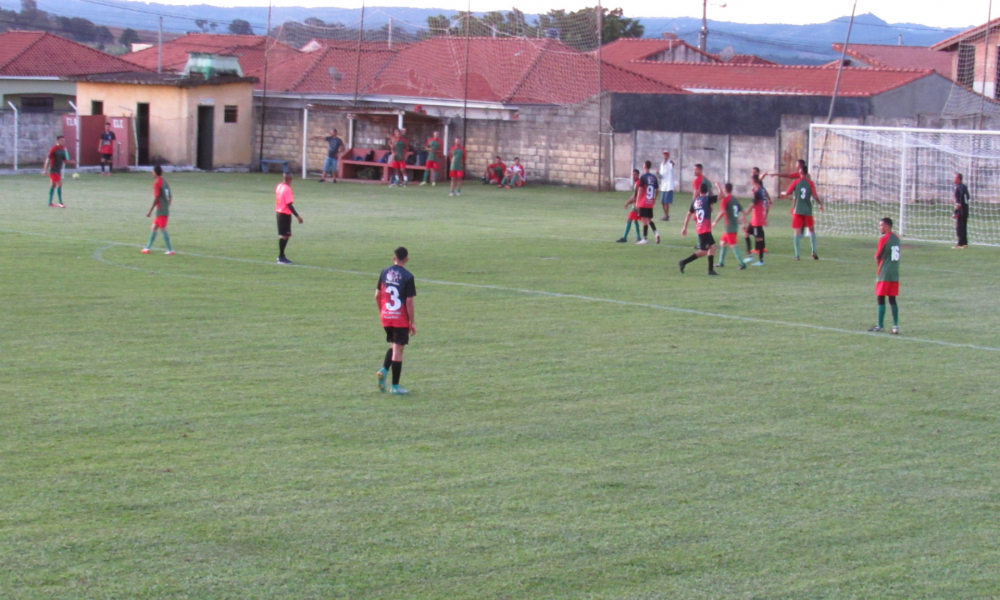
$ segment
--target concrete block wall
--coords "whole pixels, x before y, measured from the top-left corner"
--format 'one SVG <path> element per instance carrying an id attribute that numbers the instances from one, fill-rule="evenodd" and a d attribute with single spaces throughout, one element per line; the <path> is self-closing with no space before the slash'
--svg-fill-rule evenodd
<path id="1" fill-rule="evenodd" d="M 498 154 L 509 164 L 515 156 L 520 157 L 530 181 L 595 188 L 601 183 L 606 189 L 610 184 L 610 135 L 599 135 L 600 103 L 595 100 L 573 107 L 521 107 L 516 121 L 468 121 L 466 147 L 469 156 L 467 166 L 470 177 L 479 178 L 492 158 Z"/>
<path id="2" fill-rule="evenodd" d="M 18 135 L 17 145 L 19 168 L 26 165 L 37 168 L 43 164 L 50 148 L 55 142 L 55 137 L 62 133 L 62 113 L 27 113 L 21 112 L 17 123 Z M 15 127 L 14 110 L 0 111 L 0 165 L 13 165 L 15 142 L 14 133 Z M 71 149 L 71 153 L 75 153 L 75 149 Z"/>

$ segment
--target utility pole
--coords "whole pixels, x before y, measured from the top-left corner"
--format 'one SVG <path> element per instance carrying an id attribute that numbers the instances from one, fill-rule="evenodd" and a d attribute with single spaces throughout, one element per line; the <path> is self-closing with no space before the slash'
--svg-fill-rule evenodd
<path id="1" fill-rule="evenodd" d="M 158 41 L 157 64 L 157 73 L 162 73 L 162 56 L 163 34 L 163 18 L 161 15 L 159 18 Z"/>
<path id="2" fill-rule="evenodd" d="M 707 18 L 707 6 L 708 0 L 703 0 L 703 11 L 702 26 L 699 37 L 699 49 L 703 52 L 707 52 L 707 39 L 708 35 Z"/>

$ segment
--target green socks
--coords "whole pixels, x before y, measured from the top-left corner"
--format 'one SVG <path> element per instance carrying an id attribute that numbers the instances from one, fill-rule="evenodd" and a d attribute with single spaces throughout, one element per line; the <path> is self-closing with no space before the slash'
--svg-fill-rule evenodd
<path id="1" fill-rule="evenodd" d="M 795 234 L 793 239 L 794 241 L 794 253 L 796 258 L 800 258 L 800 246 L 801 246 L 800 242 L 802 236 L 798 234 Z"/>
<path id="2" fill-rule="evenodd" d="M 878 325 L 879 329 L 884 327 L 884 320 L 886 309 L 886 307 L 883 303 L 878 306 Z M 894 312 L 894 319 L 896 311 L 894 306 Z"/>
<path id="3" fill-rule="evenodd" d="M 743 258 L 739 249 L 737 246 L 733 246 L 733 248 L 732 249 L 736 257 L 740 264 L 743 264 Z M 725 252 L 725 248 L 724 247 L 723 252 L 724 253 Z M 719 264 L 722 264 L 721 260 Z"/>
<path id="4" fill-rule="evenodd" d="M 810 236 L 812 254 L 817 254 L 817 241 L 815 232 L 812 232 Z"/>
<path id="5" fill-rule="evenodd" d="M 722 248 L 719 259 L 719 266 L 723 266 L 728 247 L 728 246 L 723 245 Z"/>
<path id="6" fill-rule="evenodd" d="M 154 242 L 156 237 L 157 231 L 158 230 L 154 229 L 151 232 L 146 248 L 149 249 L 151 248 Z"/>
<path id="7" fill-rule="evenodd" d="M 51 205 L 53 204 L 53 198 L 55 190 L 55 188 L 51 187 L 50 188 L 49 193 L 48 204 Z"/>
<path id="8" fill-rule="evenodd" d="M 60 204 L 64 203 L 63 202 L 62 194 L 62 190 L 61 186 L 60 186 L 56 188 L 59 201 Z"/>
<path id="9" fill-rule="evenodd" d="M 894 326 L 898 327 L 898 305 L 893 304 L 890 305 L 893 322 Z M 882 322 L 881 316 L 884 315 L 884 306 L 880 307 L 881 311 L 880 320 L 880 327 Z"/>
<path id="10" fill-rule="evenodd" d="M 168 232 L 164 229 L 162 232 L 163 238 L 166 245 L 166 247 L 168 251 L 172 251 L 171 243 L 170 240 Z"/>

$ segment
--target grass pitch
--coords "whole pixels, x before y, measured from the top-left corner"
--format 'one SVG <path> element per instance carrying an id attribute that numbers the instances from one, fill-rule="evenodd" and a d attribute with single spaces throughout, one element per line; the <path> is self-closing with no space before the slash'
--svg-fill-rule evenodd
<path id="1" fill-rule="evenodd" d="M 612 244 L 622 232 L 625 196 L 552 188 L 506 191 L 470 183 L 461 198 L 448 198 L 446 187 L 401 189 L 295 180 L 296 205 L 303 217 L 287 250 L 296 267 L 275 266 L 274 175 L 167 174 L 176 199 L 169 228 L 177 256 L 138 253 L 148 236 L 151 175 L 131 174 L 66 181 L 64 210 L 45 208 L 47 179 L 37 176 L 4 177 L 0 191 L 0 458 L 0 595 L 4 598 L 471 598 L 979 598 L 1000 596 L 1000 454 L 997 430 L 1000 262 L 996 249 L 949 250 L 944 245 L 906 244 L 902 256 L 901 337 L 863 333 L 875 320 L 873 281 L 877 222 L 866 239 L 819 237 L 820 261 L 793 262 L 786 203 L 774 210 L 766 268 L 737 272 L 732 256 L 718 278 L 705 277 L 705 259 L 677 270 L 697 236 L 678 236 L 686 202 L 678 201 L 661 245 Z M 379 394 L 373 377 L 386 349 L 373 300 L 376 277 L 398 245 L 408 246 L 417 283 L 417 334 L 405 354 L 402 398 Z"/>

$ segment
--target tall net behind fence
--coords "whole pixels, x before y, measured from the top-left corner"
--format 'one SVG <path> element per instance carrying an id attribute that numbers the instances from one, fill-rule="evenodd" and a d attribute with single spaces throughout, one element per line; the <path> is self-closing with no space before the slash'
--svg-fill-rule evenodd
<path id="1" fill-rule="evenodd" d="M 841 235 L 874 235 L 878 230 L 878 221 L 885 216 L 897 221 L 897 231 L 907 239 L 936 242 L 955 242 L 955 229 L 952 217 L 955 201 L 953 179 L 960 172 L 972 196 L 968 226 L 970 243 L 1000 246 L 1000 132 L 863 127 L 858 126 L 812 125 L 810 139 L 810 154 L 819 195 L 825 202 L 825 212 L 818 216 L 823 231 Z"/>

